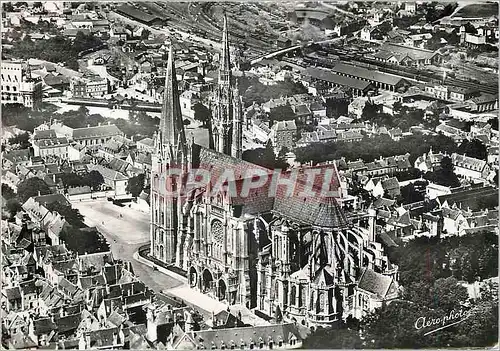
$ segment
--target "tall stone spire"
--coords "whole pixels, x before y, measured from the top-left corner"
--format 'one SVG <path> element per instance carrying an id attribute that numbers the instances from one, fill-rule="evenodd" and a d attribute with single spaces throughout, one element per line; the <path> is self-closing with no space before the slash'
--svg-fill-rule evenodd
<path id="1" fill-rule="evenodd" d="M 230 51 L 229 42 L 228 28 L 227 23 L 227 17 L 224 12 L 223 23 L 222 46 L 220 61 L 219 73 L 218 77 L 219 79 L 219 83 L 224 82 L 230 83 L 231 75 Z"/>
<path id="2" fill-rule="evenodd" d="M 216 151 L 239 158 L 241 157 L 242 144 L 241 131 L 241 117 L 242 115 L 241 102 L 238 91 L 232 85 L 232 80 L 228 26 L 226 14 L 224 14 L 223 21 L 222 48 L 220 58 L 218 77 L 218 83 L 215 94 L 213 122 L 211 128 L 211 135 L 212 139 L 211 144 Z"/>
<path id="3" fill-rule="evenodd" d="M 161 141 L 163 145 L 179 146 L 177 145 L 186 146 L 186 140 L 180 105 L 177 79 L 174 61 L 172 45 L 170 45 L 165 81 L 163 103 L 160 124 L 160 129 Z"/>

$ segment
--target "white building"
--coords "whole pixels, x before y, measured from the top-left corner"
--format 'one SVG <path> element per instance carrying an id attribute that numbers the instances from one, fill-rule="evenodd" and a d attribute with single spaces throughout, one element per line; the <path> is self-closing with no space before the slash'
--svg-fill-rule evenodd
<path id="1" fill-rule="evenodd" d="M 14 103 L 21 104 L 27 107 L 35 107 L 42 101 L 42 82 L 40 78 L 31 76 L 29 65 L 25 62 L 21 61 L 2 61 L 1 66 L 1 94 L 2 92 L 1 104 L 7 104 Z"/>

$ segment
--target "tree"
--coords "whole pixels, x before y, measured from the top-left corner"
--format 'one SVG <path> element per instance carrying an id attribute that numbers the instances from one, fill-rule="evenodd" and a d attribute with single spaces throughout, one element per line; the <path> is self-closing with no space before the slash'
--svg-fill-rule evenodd
<path id="1" fill-rule="evenodd" d="M 58 202 L 54 202 L 46 205 L 46 208 L 50 211 L 59 213 L 70 225 L 81 228 L 87 227 L 83 222 L 84 216 L 80 214 L 79 210 L 75 209 L 70 206 L 65 205 Z"/>
<path id="2" fill-rule="evenodd" d="M 272 109 L 269 115 L 271 123 L 272 125 L 273 123 L 278 121 L 293 120 L 295 119 L 295 114 L 292 109 L 289 103 L 286 104 L 281 106 L 278 106 Z"/>
<path id="3" fill-rule="evenodd" d="M 101 186 L 104 182 L 104 179 L 102 175 L 98 171 L 94 170 L 93 170 L 88 173 L 84 177 L 88 185 L 95 191 L 99 190 Z"/>
<path id="4" fill-rule="evenodd" d="M 141 33 L 141 39 L 143 40 L 147 40 L 149 37 L 151 33 L 148 29 L 143 29 L 143 31 Z"/>
<path id="5" fill-rule="evenodd" d="M 1 189 L 1 193 L 3 198 L 7 200 L 14 198 L 16 196 L 13 189 L 8 186 L 7 184 L 3 183 L 2 182 Z"/>
<path id="6" fill-rule="evenodd" d="M 91 253 L 104 252 L 109 251 L 109 245 L 101 234 L 94 228 L 88 228 L 82 229 L 72 226 L 68 226 L 63 229 L 60 235 L 61 240 L 65 243 L 68 249 L 81 255 Z"/>
<path id="7" fill-rule="evenodd" d="M 477 34 L 477 29 L 469 22 L 464 25 L 465 31 L 466 33 L 473 34 Z"/>
<path id="8" fill-rule="evenodd" d="M 457 153 L 466 155 L 474 158 L 483 160 L 487 160 L 488 152 L 486 147 L 479 139 L 474 139 L 470 141 L 466 139 L 462 143 L 458 148 Z"/>
<path id="9" fill-rule="evenodd" d="M 18 192 L 17 190 L 18 197 L 21 203 L 25 202 L 31 197 L 43 195 L 51 194 L 51 190 L 45 181 L 37 177 L 33 177 L 25 180 L 18 185 Z"/>
<path id="10" fill-rule="evenodd" d="M 138 197 L 144 188 L 145 175 L 146 174 L 142 173 L 138 175 L 129 179 L 126 189 L 127 192 L 132 194 L 133 197 Z"/>
<path id="11" fill-rule="evenodd" d="M 459 284 L 458 280 L 454 277 L 449 277 L 445 278 L 440 278 L 435 281 L 430 291 L 432 298 L 428 300 L 430 308 L 439 308 L 444 312 L 452 310 L 462 303 L 468 299 L 468 294 L 467 289 L 463 286 Z"/>
<path id="12" fill-rule="evenodd" d="M 286 170 L 289 166 L 284 157 L 276 157 L 272 144 L 269 140 L 265 148 L 251 149 L 243 152 L 242 159 L 257 165 L 270 169 L 275 169 Z"/>
<path id="13" fill-rule="evenodd" d="M 5 206 L 11 217 L 11 218 L 15 216 L 22 208 L 22 206 L 20 202 L 15 198 L 11 198 L 6 201 Z"/>
<path id="14" fill-rule="evenodd" d="M 425 197 L 424 193 L 421 192 L 416 190 L 415 186 L 413 183 L 409 183 L 408 185 L 401 187 L 400 192 L 401 190 L 401 196 L 403 205 L 404 204 L 408 204 L 416 202 L 422 201 L 426 198 Z"/>
<path id="15" fill-rule="evenodd" d="M 381 105 L 380 105 L 367 101 L 363 109 L 361 117 L 363 121 L 370 121 L 376 117 L 381 111 Z"/>
<path id="16" fill-rule="evenodd" d="M 193 106 L 194 114 L 194 119 L 201 122 L 202 123 L 202 127 L 208 127 L 211 116 L 210 110 L 203 104 L 201 103 L 197 103 Z"/>
<path id="17" fill-rule="evenodd" d="M 440 164 L 440 168 L 433 172 L 429 172 L 425 175 L 428 179 L 437 184 L 454 188 L 460 186 L 460 182 L 457 176 L 454 172 L 454 167 L 451 158 L 447 157 L 443 157 Z"/>
<path id="18" fill-rule="evenodd" d="M 359 332 L 354 329 L 334 327 L 330 328 L 319 328 L 309 335 L 303 342 L 303 347 L 306 349 L 358 349 L 363 348 L 363 341 L 360 337 Z"/>
<path id="19" fill-rule="evenodd" d="M 10 145 L 18 145 L 20 149 L 24 149 L 28 148 L 32 145 L 31 144 L 29 140 L 29 135 L 26 131 L 25 133 L 18 134 L 10 138 L 9 139 L 8 141 Z"/>

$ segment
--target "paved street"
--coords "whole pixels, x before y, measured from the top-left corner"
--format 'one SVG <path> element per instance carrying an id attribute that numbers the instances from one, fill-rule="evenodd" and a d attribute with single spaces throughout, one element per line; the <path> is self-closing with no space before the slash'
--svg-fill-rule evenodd
<path id="1" fill-rule="evenodd" d="M 139 279 L 156 292 L 168 289 L 182 285 L 182 282 L 138 262 L 133 258 L 133 254 L 137 251 L 139 247 L 149 242 L 149 215 L 145 213 L 126 207 L 120 207 L 106 200 L 98 200 L 96 201 L 90 201 L 73 203 L 73 207 L 78 209 L 85 218 L 85 223 L 90 226 L 97 227 L 99 231 L 103 234 L 110 244 L 112 253 L 115 258 L 121 259 L 132 262 L 135 273 Z"/>

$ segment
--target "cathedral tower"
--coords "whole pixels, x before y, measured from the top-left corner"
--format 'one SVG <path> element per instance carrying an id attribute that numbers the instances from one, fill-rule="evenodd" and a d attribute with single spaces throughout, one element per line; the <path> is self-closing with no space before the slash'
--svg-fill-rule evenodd
<path id="1" fill-rule="evenodd" d="M 163 262 L 174 262 L 176 258 L 176 248 L 182 228 L 179 228 L 179 220 L 181 213 L 181 208 L 180 198 L 174 194 L 181 185 L 181 176 L 168 173 L 173 169 L 187 170 L 188 152 L 189 152 L 184 129 L 180 105 L 178 87 L 172 49 L 171 45 L 169 52 L 165 81 L 165 85 L 159 131 L 154 138 L 154 151 L 152 157 L 151 188 L 151 233 L 151 254 Z"/>
<path id="2" fill-rule="evenodd" d="M 218 78 L 218 83 L 215 94 L 214 113 L 214 119 L 211 127 L 214 149 L 219 152 L 239 158 L 241 158 L 242 150 L 242 125 L 241 121 L 242 113 L 242 104 L 238 89 L 233 86 L 232 79 L 229 40 L 228 33 L 227 18 L 224 13 L 224 19 L 222 41 L 222 46 Z"/>

